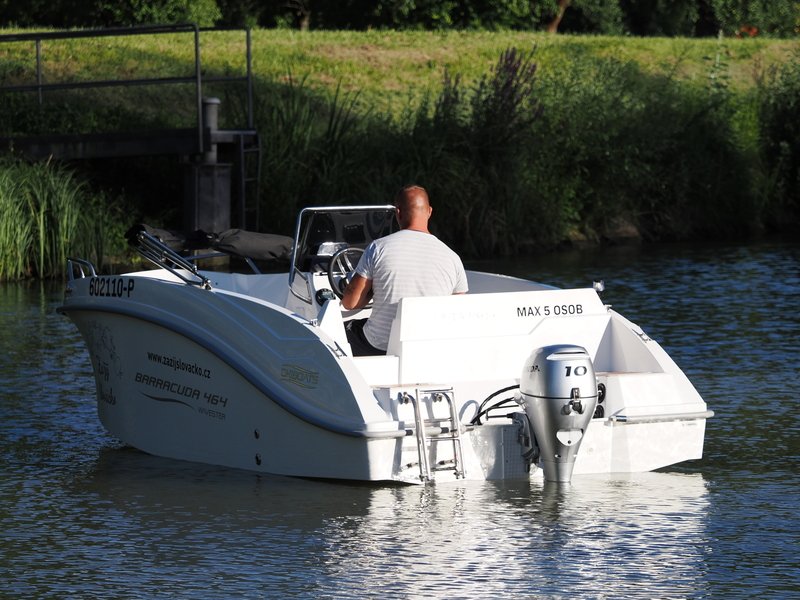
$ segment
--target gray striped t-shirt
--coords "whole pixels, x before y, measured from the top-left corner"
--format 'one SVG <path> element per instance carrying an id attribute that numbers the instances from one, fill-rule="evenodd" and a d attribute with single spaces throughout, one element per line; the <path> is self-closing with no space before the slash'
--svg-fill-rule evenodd
<path id="1" fill-rule="evenodd" d="M 404 297 L 441 296 L 468 292 L 466 273 L 459 256 L 432 234 L 411 230 L 402 230 L 388 236 L 375 240 L 368 246 L 354 272 L 372 281 L 373 299 L 373 311 L 364 328 L 364 333 L 368 341 L 375 347 L 383 350 L 387 348 L 391 326 L 395 317 L 398 301 Z"/>

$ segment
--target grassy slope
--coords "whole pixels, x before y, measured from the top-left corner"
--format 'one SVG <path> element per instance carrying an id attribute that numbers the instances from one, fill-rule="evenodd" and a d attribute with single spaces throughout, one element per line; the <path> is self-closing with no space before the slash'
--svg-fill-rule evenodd
<path id="1" fill-rule="evenodd" d="M 549 92 L 550 142 L 522 179 L 504 162 L 500 173 L 488 172 L 452 144 L 434 148 L 438 162 L 405 150 L 414 142 L 406 133 L 368 127 L 357 146 L 329 148 L 317 138 L 307 149 L 292 136 L 310 132 L 299 125 L 292 132 L 277 119 L 258 123 L 273 162 L 264 166 L 263 206 L 269 209 L 268 228 L 294 218 L 295 209 L 310 198 L 338 198 L 358 179 L 364 198 L 381 197 L 396 186 L 397 179 L 415 179 L 422 173 L 442 186 L 435 191 L 451 212 L 469 214 L 459 203 L 463 181 L 469 179 L 484 195 L 475 194 L 474 204 L 494 208 L 496 178 L 510 183 L 493 222 L 504 231 L 536 208 L 558 207 L 560 217 L 552 219 L 551 239 L 563 235 L 564 222 L 596 236 L 609 228 L 606 221 L 618 214 L 650 218 L 654 236 L 680 237 L 692 228 L 670 226 L 671 219 L 686 220 L 686 208 L 695 210 L 695 223 L 718 222 L 718 215 L 763 218 L 752 206 L 761 201 L 748 195 L 759 179 L 732 176 L 755 170 L 741 165 L 740 154 L 756 167 L 754 137 L 757 133 L 754 92 L 761 77 L 790 56 L 797 41 L 758 39 L 691 39 L 570 36 L 507 32 L 310 32 L 258 30 L 253 32 L 253 67 L 258 86 L 304 79 L 303 95 L 311 88 L 331 96 L 340 84 L 347 92 L 358 92 L 361 112 L 388 113 L 399 119 L 410 102 L 429 92 L 436 96 L 446 71 L 460 75 L 467 84 L 491 72 L 503 50 L 536 48 L 541 89 Z M 47 42 L 43 43 L 44 80 L 50 83 L 94 78 L 187 76 L 193 74 L 193 34 Z M 181 97 L 162 88 L 146 90 L 129 101 L 113 88 L 99 90 L 96 102 L 81 104 L 64 118 L 54 119 L 55 127 L 107 127 L 118 121 L 124 128 L 144 114 L 143 122 L 171 124 L 193 117 L 192 91 Z M 723 63 L 721 71 L 736 97 L 735 136 L 728 136 L 726 123 L 700 109 L 709 96 L 708 88 L 684 108 L 685 95 L 661 84 L 662 76 L 707 88 L 715 60 Z M 240 75 L 244 72 L 245 34 L 241 31 L 202 33 L 202 63 L 206 73 Z M 32 43 L 0 44 L 0 81 L 34 83 Z M 653 78 L 651 82 L 609 70 L 585 70 L 585 57 L 611 58 Z M 226 117 L 238 111 L 226 101 L 220 110 L 223 127 L 234 126 Z M 581 72 L 617 77 L 609 83 L 579 78 Z M 325 110 L 326 103 L 300 104 L 298 110 Z M 658 128 L 659 110 L 677 125 Z M 515 244 L 534 244 L 538 241 L 522 239 L 529 228 L 513 237 Z M 44 103 L 64 111 L 55 96 Z M 726 229 L 738 232 L 742 224 L 734 221 Z M 598 140 L 609 145 L 607 151 L 597 152 Z M 682 121 L 693 122 L 691 130 L 681 130 Z M 468 239 L 484 239 L 483 229 Z M 438 130 L 425 144 L 440 140 Z M 206 86 L 206 94 L 217 95 L 213 86 Z M 372 170 L 353 167 L 369 163 Z"/>
<path id="2" fill-rule="evenodd" d="M 254 70 L 258 76 L 279 79 L 290 70 L 296 76 L 308 76 L 309 84 L 330 88 L 341 82 L 345 89 L 359 91 L 367 104 L 380 110 L 393 112 L 405 105 L 410 96 L 439 86 L 445 71 L 461 74 L 467 83 L 488 72 L 494 65 L 500 52 L 509 47 L 524 49 L 536 47 L 540 74 L 546 77 L 548 70 L 563 68 L 571 56 L 582 54 L 613 57 L 623 61 L 632 60 L 646 71 L 676 74 L 680 78 L 705 84 L 711 63 L 719 53 L 728 65 L 731 86 L 737 89 L 749 88 L 764 70 L 784 60 L 797 42 L 760 39 L 700 40 L 661 38 L 586 37 L 507 32 L 491 33 L 345 32 L 326 32 L 304 33 L 265 30 L 254 32 Z"/>
<path id="3" fill-rule="evenodd" d="M 587 54 L 634 61 L 646 72 L 674 73 L 681 78 L 705 84 L 712 61 L 719 57 L 726 61 L 733 89 L 748 89 L 765 70 L 785 59 L 797 44 L 796 40 L 744 39 L 627 38 L 623 37 L 550 35 L 538 33 L 502 32 L 299 32 L 283 30 L 256 30 L 252 32 L 254 74 L 263 81 L 281 82 L 290 74 L 294 79 L 306 78 L 311 87 L 332 91 L 340 84 L 346 90 L 359 92 L 363 104 L 381 112 L 397 112 L 407 105 L 409 99 L 439 88 L 445 69 L 469 82 L 488 72 L 502 50 L 512 46 L 521 49 L 537 48 L 537 58 L 542 76 L 555 69 L 564 68 L 572 56 Z M 192 34 L 173 35 L 45 41 L 42 50 L 45 82 L 110 77 L 190 76 L 193 59 Z M 244 36 L 242 32 L 201 33 L 203 68 L 216 72 L 240 73 L 244 68 Z M 0 43 L 0 75 L 7 81 L 35 82 L 32 43 Z M 16 30 L 0 30 L 0 34 L 20 32 Z"/>

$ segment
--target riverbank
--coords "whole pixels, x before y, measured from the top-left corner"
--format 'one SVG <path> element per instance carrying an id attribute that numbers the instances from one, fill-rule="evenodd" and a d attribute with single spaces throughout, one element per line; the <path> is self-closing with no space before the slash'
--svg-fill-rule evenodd
<path id="1" fill-rule="evenodd" d="M 686 39 L 558 36 L 505 32 L 306 32 L 258 30 L 252 32 L 256 127 L 262 136 L 259 230 L 290 234 L 298 208 L 314 203 L 385 203 L 400 184 L 413 180 L 429 188 L 436 208 L 435 232 L 466 257 L 523 253 L 563 245 L 699 239 L 741 239 L 796 229 L 798 144 L 796 95 L 800 92 L 800 61 L 792 40 Z M 109 126 L 144 129 L 155 126 L 180 126 L 191 114 L 193 103 L 180 100 L 180 92 L 102 90 L 47 98 L 42 109 L 2 96 L 5 134 L 93 130 Z M 143 220 L 161 227 L 180 227 L 182 171 L 172 160 L 121 159 L 70 164 L 91 192 L 124 203 L 125 226 Z M 123 38 L 112 43 L 74 42 L 43 53 L 48 82 L 110 76 L 173 76 L 192 67 L 191 45 L 167 37 L 160 39 Z M 204 32 L 201 59 L 207 76 L 243 72 L 242 32 Z M 22 81 L 32 73 L 19 55 L 0 47 L 5 54 L 3 83 Z M 222 127 L 240 115 L 241 94 L 222 94 Z"/>

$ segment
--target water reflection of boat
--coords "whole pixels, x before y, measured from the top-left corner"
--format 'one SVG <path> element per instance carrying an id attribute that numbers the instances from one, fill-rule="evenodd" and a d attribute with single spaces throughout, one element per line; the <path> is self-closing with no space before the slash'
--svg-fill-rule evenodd
<path id="1" fill-rule="evenodd" d="M 458 486 L 409 487 L 373 490 L 367 514 L 357 519 L 358 529 L 343 538 L 354 543 L 336 545 L 336 556 L 327 556 L 326 564 L 359 560 L 373 572 L 397 573 L 397 577 L 371 583 L 364 591 L 367 596 L 399 589 L 402 597 L 454 597 L 466 598 L 511 597 L 543 597 L 547 598 L 624 596 L 638 598 L 695 597 L 707 587 L 707 551 L 713 542 L 709 532 L 709 492 L 702 474 L 648 472 L 617 475 L 588 475 L 569 486 L 540 481 L 471 482 Z M 324 535 L 339 538 L 335 524 L 329 524 Z"/>
<path id="2" fill-rule="evenodd" d="M 229 527 L 241 532 L 257 524 L 261 528 L 280 528 L 293 531 L 300 537 L 322 526 L 325 522 L 347 516 L 354 518 L 364 515 L 368 501 L 352 502 L 353 486 L 306 479 L 279 476 L 156 457 L 130 447 L 102 449 L 93 465 L 80 477 L 75 478 L 71 483 L 75 497 L 92 498 L 95 505 L 114 508 L 113 515 L 109 517 L 109 527 L 127 530 L 134 526 L 140 531 L 156 531 L 168 532 L 190 528 L 205 535 L 215 535 Z M 340 500 L 345 488 L 349 489 L 347 499 Z M 365 488 L 362 493 L 366 497 L 371 491 Z M 180 543 L 177 535 L 173 543 Z"/>
<path id="3" fill-rule="evenodd" d="M 299 216 L 294 239 L 235 231 L 201 240 L 227 255 L 244 259 L 255 269 L 251 274 L 198 270 L 195 259 L 178 254 L 175 243 L 185 247 L 186 239 L 166 240 L 164 233 L 143 228 L 133 234 L 140 253 L 161 268 L 116 276 L 99 276 L 87 260 L 71 259 L 65 300 L 59 310 L 74 320 L 86 341 L 94 369 L 100 419 L 109 432 L 128 443 L 155 455 L 293 476 L 410 482 L 444 481 L 460 479 L 528 479 L 544 472 L 545 479 L 563 481 L 575 474 L 646 471 L 702 456 L 706 419 L 712 414 L 684 374 L 653 339 L 601 301 L 596 289 L 563 289 L 494 274 L 468 272 L 470 292 L 464 296 L 405 298 L 399 303 L 386 356 L 353 357 L 343 323 L 369 315 L 370 308 L 347 312 L 340 305 L 341 285 L 357 256 L 370 241 L 393 230 L 393 206 L 305 208 Z M 290 260 L 288 273 L 261 273 L 258 260 Z"/>
<path id="4" fill-rule="evenodd" d="M 561 598 L 567 589 L 572 597 L 599 597 L 613 589 L 635 598 L 694 597 L 708 585 L 708 552 L 714 545 L 709 493 L 703 475 L 655 472 L 614 475 L 588 475 L 569 486 L 537 480 L 469 481 L 454 485 L 421 486 L 360 484 L 274 476 L 153 457 L 130 448 L 101 450 L 94 465 L 68 483 L 77 528 L 71 532 L 72 558 L 85 558 L 86 548 L 124 573 L 122 580 L 108 578 L 107 571 L 100 571 L 102 589 L 160 589 L 166 578 L 174 587 L 200 597 L 258 596 L 267 588 L 271 597 L 326 597 L 335 597 L 480 598 L 508 595 Z M 42 555 L 52 565 L 63 561 L 64 545 L 53 544 Z M 195 578 L 177 578 L 191 570 Z M 129 569 L 131 563 L 148 568 Z"/>

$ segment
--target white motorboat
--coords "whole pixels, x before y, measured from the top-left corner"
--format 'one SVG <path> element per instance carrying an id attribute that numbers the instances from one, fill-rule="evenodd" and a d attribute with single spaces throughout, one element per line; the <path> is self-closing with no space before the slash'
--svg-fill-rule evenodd
<path id="1" fill-rule="evenodd" d="M 370 307 L 354 312 L 341 308 L 341 287 L 366 244 L 395 228 L 393 206 L 306 207 L 298 217 L 294 239 L 234 230 L 202 241 L 230 266 L 246 260 L 254 272 L 198 268 L 208 255 L 187 256 L 162 233 L 142 226 L 133 236 L 139 251 L 159 268 L 120 275 L 99 275 L 89 261 L 71 258 L 64 303 L 58 310 L 72 319 L 85 339 L 93 366 L 100 421 L 113 436 L 150 454 L 290 476 L 413 483 L 538 477 L 567 482 L 575 474 L 649 471 L 702 456 L 706 420 L 713 415 L 683 372 L 654 339 L 602 302 L 597 289 L 562 289 L 502 275 L 468 271 L 469 293 L 460 296 L 405 298 L 399 303 L 386 356 L 353 357 L 345 332 L 345 321 L 370 315 Z M 267 258 L 285 261 L 281 273 L 264 267 Z"/>

